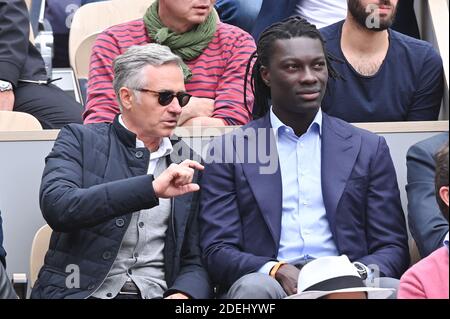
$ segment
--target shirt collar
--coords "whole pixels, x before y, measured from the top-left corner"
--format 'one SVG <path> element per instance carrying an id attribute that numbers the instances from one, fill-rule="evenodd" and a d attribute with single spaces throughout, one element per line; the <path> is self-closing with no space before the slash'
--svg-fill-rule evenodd
<path id="1" fill-rule="evenodd" d="M 292 130 L 293 132 L 293 129 L 286 125 L 277 117 L 273 111 L 273 107 L 271 105 L 270 112 L 270 118 L 271 124 L 275 134 L 279 132 L 280 128 L 288 128 Z M 309 132 L 314 128 L 312 127 L 317 127 L 319 132 L 320 137 L 322 134 L 322 120 L 323 116 L 320 107 L 315 117 L 309 127 L 308 126 L 307 132 Z"/>
<path id="2" fill-rule="evenodd" d="M 150 156 L 150 160 L 157 158 L 163 157 L 168 155 L 173 151 L 173 147 L 171 142 L 169 138 L 167 137 L 163 137 L 159 146 L 158 150 L 154 152 L 151 152 Z M 145 148 L 144 142 L 140 140 L 136 137 L 136 148 Z M 118 119 L 120 124 L 126 129 L 129 130 L 125 124 L 123 120 L 122 115 L 120 114 Z"/>

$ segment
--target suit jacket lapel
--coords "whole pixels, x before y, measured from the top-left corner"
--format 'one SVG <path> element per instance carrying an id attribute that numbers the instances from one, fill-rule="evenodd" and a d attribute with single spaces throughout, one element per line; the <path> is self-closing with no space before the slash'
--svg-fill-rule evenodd
<path id="1" fill-rule="evenodd" d="M 282 199 L 282 183 L 275 137 L 270 122 L 269 112 L 264 118 L 256 121 L 249 127 L 256 130 L 256 134 L 252 135 L 244 135 L 246 152 L 257 149 L 256 163 L 249 163 L 249 161 L 243 161 L 242 167 L 258 206 L 277 247 L 280 239 L 281 229 Z M 268 169 L 269 164 L 266 162 L 270 156 L 270 169 Z M 264 156 L 258 156 L 263 152 Z"/>
<path id="2" fill-rule="evenodd" d="M 361 141 L 360 136 L 352 134 L 349 130 L 344 127 L 337 121 L 323 113 L 323 126 L 322 147 L 321 172 L 322 190 L 324 203 L 331 230 L 336 239 L 335 216 L 338 204 L 342 195 L 348 180 L 354 167 L 360 148 Z"/>

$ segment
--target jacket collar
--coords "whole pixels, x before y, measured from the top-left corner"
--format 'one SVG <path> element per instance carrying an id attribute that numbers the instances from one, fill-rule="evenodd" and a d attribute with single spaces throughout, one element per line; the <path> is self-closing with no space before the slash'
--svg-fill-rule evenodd
<path id="1" fill-rule="evenodd" d="M 121 124 L 119 119 L 120 115 L 120 113 L 115 116 L 115 117 L 113 121 L 112 126 L 116 133 L 119 139 L 125 146 L 133 148 L 136 148 L 136 144 L 137 136 L 136 134 L 130 131 Z M 179 143 L 183 143 L 183 147 L 187 147 L 190 149 L 178 136 L 174 135 L 170 137 L 170 141 L 172 145 L 172 147 Z M 178 163 L 182 161 L 174 161 Z M 189 155 L 193 155 L 190 152 Z M 183 160 L 185 159 L 187 158 L 183 158 Z"/>
<path id="2" fill-rule="evenodd" d="M 119 119 L 119 115 L 121 114 L 117 114 L 114 119 L 112 125 L 112 126 L 116 133 L 119 139 L 124 145 L 128 147 L 135 148 L 136 146 L 136 134 L 128 130 L 123 126 L 120 124 Z"/>

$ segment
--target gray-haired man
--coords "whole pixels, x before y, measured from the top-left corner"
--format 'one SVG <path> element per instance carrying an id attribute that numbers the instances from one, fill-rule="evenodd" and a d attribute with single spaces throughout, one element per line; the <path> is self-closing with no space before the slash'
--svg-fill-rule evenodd
<path id="1" fill-rule="evenodd" d="M 87 125 L 69 125 L 62 129 L 51 152 L 47 158 L 40 193 L 40 202 L 43 215 L 54 231 L 43 267 L 32 292 L 32 298 L 100 298 L 104 299 L 143 298 L 208 298 L 210 291 L 208 277 L 201 263 L 198 243 L 196 218 L 198 207 L 196 176 L 195 170 L 203 170 L 203 165 L 189 159 L 176 156 L 170 139 L 183 106 L 188 103 L 190 96 L 186 94 L 180 58 L 176 56 L 166 47 L 156 44 L 131 47 L 126 53 L 116 58 L 114 62 L 115 81 L 114 86 L 122 111 L 113 122 Z"/>

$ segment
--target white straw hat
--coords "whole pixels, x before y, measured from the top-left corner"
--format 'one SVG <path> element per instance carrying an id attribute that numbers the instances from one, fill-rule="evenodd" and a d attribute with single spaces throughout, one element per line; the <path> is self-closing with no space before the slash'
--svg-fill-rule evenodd
<path id="1" fill-rule="evenodd" d="M 305 265 L 299 273 L 297 291 L 298 293 L 287 297 L 286 299 L 316 299 L 333 293 L 356 292 L 367 292 L 369 299 L 385 299 L 394 293 L 394 289 L 371 287 L 366 286 L 355 268 L 346 255 L 339 256 L 321 257 L 314 260 Z"/>

